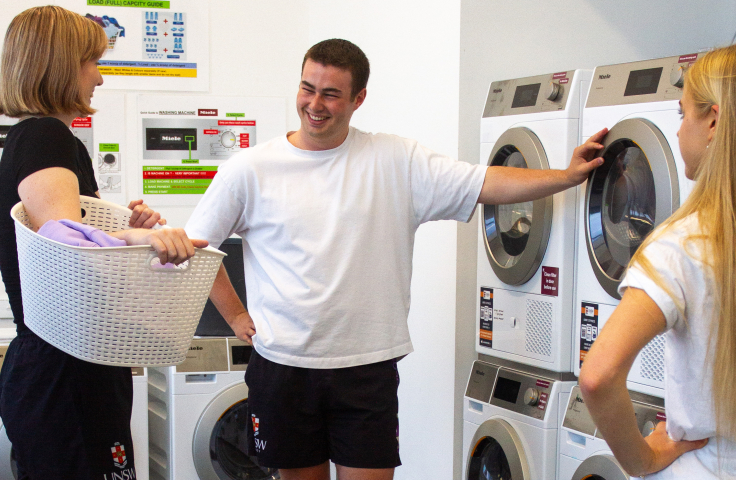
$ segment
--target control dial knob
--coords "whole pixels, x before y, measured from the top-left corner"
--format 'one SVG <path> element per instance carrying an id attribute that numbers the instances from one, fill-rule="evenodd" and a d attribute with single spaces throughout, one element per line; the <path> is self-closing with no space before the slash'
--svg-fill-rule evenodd
<path id="1" fill-rule="evenodd" d="M 223 147 L 227 148 L 231 148 L 235 146 L 236 142 L 236 137 L 234 133 L 230 131 L 227 131 L 222 134 L 220 141 Z"/>
<path id="2" fill-rule="evenodd" d="M 529 387 L 525 392 L 524 397 L 524 402 L 526 405 L 533 406 L 537 405 L 539 398 L 539 391 L 533 387 Z"/>
<path id="3" fill-rule="evenodd" d="M 674 67 L 670 74 L 670 81 L 671 85 L 678 88 L 682 88 L 684 84 L 684 77 L 687 67 L 681 64 Z"/>
<path id="4" fill-rule="evenodd" d="M 551 81 L 548 85 L 546 93 L 546 98 L 551 101 L 556 101 L 561 95 L 562 91 L 562 87 L 558 82 Z"/>

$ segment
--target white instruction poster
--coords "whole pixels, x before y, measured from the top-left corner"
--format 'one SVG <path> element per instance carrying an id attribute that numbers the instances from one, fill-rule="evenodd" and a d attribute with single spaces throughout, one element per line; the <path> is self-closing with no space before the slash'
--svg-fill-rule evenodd
<path id="1" fill-rule="evenodd" d="M 130 159 L 126 148 L 125 94 L 109 92 L 96 92 L 92 100 L 92 106 L 98 111 L 90 118 L 92 123 L 91 136 L 91 146 L 86 146 L 91 157 L 101 198 L 124 206 L 128 205 L 126 194 L 126 170 L 129 169 Z M 85 141 L 79 134 L 75 132 L 80 140 Z"/>
<path id="2" fill-rule="evenodd" d="M 286 133 L 286 102 L 284 98 L 165 96 L 141 95 L 138 99 L 138 122 L 140 135 L 139 156 L 139 194 L 150 206 L 195 206 L 216 175 L 219 165 L 235 154 L 263 142 Z"/>
<path id="3" fill-rule="evenodd" d="M 100 61 L 99 69 L 105 82 L 99 89 L 119 89 L 185 91 L 209 91 L 209 4 L 194 0 L 57 0 L 55 4 L 85 16 L 101 26 L 105 32 L 108 40 L 107 50 Z M 3 14 L 0 20 L 0 29 L 4 33 L 13 17 L 30 6 L 27 2 L 10 2 L 2 8 Z"/>

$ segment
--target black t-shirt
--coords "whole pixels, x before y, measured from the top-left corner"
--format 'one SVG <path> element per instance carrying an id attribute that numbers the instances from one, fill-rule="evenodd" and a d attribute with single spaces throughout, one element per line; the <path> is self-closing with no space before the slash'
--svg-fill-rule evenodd
<path id="1" fill-rule="evenodd" d="M 10 215 L 11 208 L 21 200 L 18 193 L 18 186 L 25 178 L 38 171 L 53 167 L 67 168 L 77 175 L 81 195 L 95 197 L 98 189 L 90 156 L 83 143 L 73 135 L 68 127 L 60 120 L 48 117 L 26 119 L 11 127 L 8 132 L 0 163 L 0 269 L 18 332 L 27 330 L 23 320 L 23 311 L 14 222 Z"/>

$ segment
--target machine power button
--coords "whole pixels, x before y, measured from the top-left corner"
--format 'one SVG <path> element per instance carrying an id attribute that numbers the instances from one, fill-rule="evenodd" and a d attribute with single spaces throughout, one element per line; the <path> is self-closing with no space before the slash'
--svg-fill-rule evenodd
<path id="1" fill-rule="evenodd" d="M 536 389 L 531 387 L 526 390 L 524 397 L 524 402 L 526 405 L 533 406 L 537 405 L 539 398 L 539 391 Z"/>
<path id="2" fill-rule="evenodd" d="M 646 437 L 650 435 L 654 430 L 656 426 L 656 424 L 652 421 L 650 420 L 646 422 L 642 428 L 642 433 L 643 437 Z"/>

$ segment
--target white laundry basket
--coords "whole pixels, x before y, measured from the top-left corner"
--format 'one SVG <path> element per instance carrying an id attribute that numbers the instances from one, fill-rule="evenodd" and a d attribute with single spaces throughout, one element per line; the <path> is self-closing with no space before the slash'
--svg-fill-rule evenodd
<path id="1" fill-rule="evenodd" d="M 184 360 L 216 275 L 225 254 L 213 248 L 196 249 L 195 255 L 184 264 L 175 268 L 161 268 L 152 247 L 148 246 L 107 247 L 95 248 L 70 246 L 43 237 L 34 232 L 22 203 L 17 203 L 10 212 L 15 222 L 25 324 L 42 339 L 63 351 L 80 359 L 101 364 L 123 366 L 164 366 L 178 364 Z M 80 198 L 84 223 L 108 232 L 127 229 L 131 211 L 113 203 L 84 196 Z"/>

